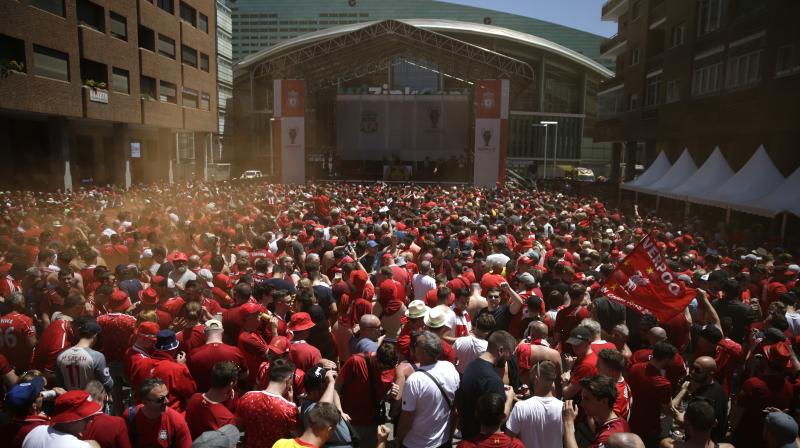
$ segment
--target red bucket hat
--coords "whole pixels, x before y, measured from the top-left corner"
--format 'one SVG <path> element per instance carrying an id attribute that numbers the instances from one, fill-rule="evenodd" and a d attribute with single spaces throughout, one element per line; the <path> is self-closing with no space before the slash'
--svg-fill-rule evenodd
<path id="1" fill-rule="evenodd" d="M 93 400 L 88 392 L 81 390 L 74 390 L 66 393 L 58 397 L 55 402 L 55 414 L 51 421 L 54 424 L 69 423 L 78 421 L 99 414 L 102 408 L 101 405 Z"/>
<path id="2" fill-rule="evenodd" d="M 158 293 L 152 288 L 147 288 L 139 291 L 138 295 L 141 302 L 147 305 L 155 305 L 159 301 Z"/>
<path id="3" fill-rule="evenodd" d="M 305 312 L 300 312 L 292 315 L 288 327 L 288 329 L 292 331 L 304 331 L 310 329 L 315 326 L 309 314 Z"/>
<path id="4" fill-rule="evenodd" d="M 127 292 L 117 289 L 111 294 L 109 302 L 109 309 L 114 312 L 118 312 L 127 310 L 131 305 L 131 303 Z"/>

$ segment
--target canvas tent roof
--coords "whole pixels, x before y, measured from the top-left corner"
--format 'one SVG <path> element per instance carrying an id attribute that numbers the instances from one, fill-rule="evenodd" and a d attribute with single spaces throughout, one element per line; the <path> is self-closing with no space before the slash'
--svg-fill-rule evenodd
<path id="1" fill-rule="evenodd" d="M 728 180 L 714 189 L 706 190 L 695 190 L 689 194 L 688 201 L 730 209 L 742 209 L 741 205 L 762 198 L 777 188 L 785 179 L 774 165 L 762 144 L 742 168 Z"/>
<path id="2" fill-rule="evenodd" d="M 649 186 L 659 180 L 672 166 L 665 153 L 661 151 L 649 168 L 637 178 L 629 182 L 622 185 L 622 188 L 633 191 L 643 191 L 641 187 Z"/>
<path id="3" fill-rule="evenodd" d="M 666 174 L 649 186 L 641 187 L 641 191 L 649 193 L 658 194 L 663 191 L 668 191 L 676 187 L 685 181 L 697 171 L 697 167 L 687 148 L 685 148 L 679 157 Z"/>
<path id="4" fill-rule="evenodd" d="M 725 182 L 735 174 L 725 159 L 719 147 L 716 147 L 712 153 L 695 173 L 670 191 L 662 190 L 659 195 L 679 200 L 686 200 L 689 195 L 698 192 L 707 191 L 715 188 Z"/>
<path id="5" fill-rule="evenodd" d="M 767 195 L 761 198 L 740 205 L 740 210 L 745 212 L 763 216 L 772 217 L 784 211 L 800 216 L 800 188 L 800 168 L 798 168 L 775 189 Z"/>

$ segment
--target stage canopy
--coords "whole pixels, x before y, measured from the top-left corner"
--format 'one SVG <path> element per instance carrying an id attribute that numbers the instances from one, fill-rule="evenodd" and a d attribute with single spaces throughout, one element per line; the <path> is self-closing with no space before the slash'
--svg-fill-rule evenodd
<path id="1" fill-rule="evenodd" d="M 741 205 L 764 197 L 780 185 L 784 178 L 774 165 L 762 144 L 756 151 L 744 167 L 725 182 L 712 189 L 700 190 L 693 190 L 688 196 L 688 200 L 692 202 L 737 210 L 741 210 Z"/>
<path id="2" fill-rule="evenodd" d="M 671 166 L 672 166 L 665 153 L 661 151 L 655 160 L 644 173 L 632 181 L 622 185 L 622 188 L 633 191 L 645 191 L 643 188 L 655 183 L 670 170 Z"/>
<path id="3" fill-rule="evenodd" d="M 701 167 L 691 176 L 682 183 L 671 190 L 658 192 L 660 196 L 666 197 L 679 200 L 687 200 L 688 196 L 697 192 L 707 191 L 715 188 L 732 177 L 734 173 L 723 156 L 720 149 L 717 146 Z"/>
<path id="4" fill-rule="evenodd" d="M 741 204 L 739 204 L 738 209 L 745 212 L 757 215 L 772 217 L 783 212 L 788 212 L 800 217 L 800 182 L 800 168 L 798 168 L 775 189 L 767 195 L 756 200 Z"/>
<path id="5" fill-rule="evenodd" d="M 676 162 L 662 177 L 652 184 L 648 186 L 641 187 L 641 191 L 654 194 L 660 194 L 661 192 L 668 191 L 680 185 L 690 177 L 697 171 L 697 167 L 688 150 L 684 150 Z"/>

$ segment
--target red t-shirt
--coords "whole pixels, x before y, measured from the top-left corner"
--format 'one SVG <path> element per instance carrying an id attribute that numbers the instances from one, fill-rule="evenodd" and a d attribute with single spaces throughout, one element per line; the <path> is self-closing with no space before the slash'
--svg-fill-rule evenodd
<path id="1" fill-rule="evenodd" d="M 724 338 L 718 343 L 716 356 L 714 358 L 717 365 L 717 369 L 714 375 L 717 382 L 719 382 L 726 394 L 726 396 L 730 394 L 730 388 L 734 372 L 743 364 L 745 355 L 741 345 L 728 338 Z"/>
<path id="2" fill-rule="evenodd" d="M 268 348 L 267 342 L 256 332 L 250 332 L 244 331 L 240 333 L 238 341 L 238 347 L 243 354 L 246 361 L 249 372 L 248 381 L 248 385 L 254 385 L 259 365 L 266 360 L 266 355 Z"/>
<path id="3" fill-rule="evenodd" d="M 590 317 L 590 313 L 588 309 L 581 305 L 570 305 L 558 311 L 556 316 L 554 332 L 562 347 L 565 343 L 573 329 L 584 319 Z"/>
<path id="4" fill-rule="evenodd" d="M 0 317 L 0 338 L 2 338 L 2 344 L 0 344 L 0 354 L 4 355 L 13 366 L 21 371 L 28 370 L 34 347 L 28 343 L 28 338 L 36 335 L 36 329 L 30 317 L 15 311 Z"/>
<path id="5" fill-rule="evenodd" d="M 455 352 L 450 343 L 442 339 L 442 347 L 443 349 L 441 354 L 437 360 L 444 361 L 448 361 L 455 366 L 456 362 Z"/>
<path id="6" fill-rule="evenodd" d="M 617 399 L 614 405 L 613 410 L 618 416 L 626 420 L 630 419 L 629 418 L 630 405 L 632 394 L 629 386 L 624 378 L 621 378 L 616 384 L 618 395 Z"/>
<path id="7" fill-rule="evenodd" d="M 110 416 L 102 413 L 95 416 L 86 427 L 81 436 L 81 440 L 94 440 L 104 448 L 130 448 L 131 446 L 126 422 L 123 418 L 116 416 Z"/>
<path id="8" fill-rule="evenodd" d="M 266 389 L 269 383 L 270 363 L 269 361 L 265 361 L 260 366 L 258 370 L 256 382 L 256 390 L 261 390 Z M 296 368 L 293 377 L 293 396 L 296 397 L 305 393 L 304 384 L 304 371 Z"/>
<path id="9" fill-rule="evenodd" d="M 298 340 L 296 341 L 292 341 L 289 350 L 289 357 L 295 367 L 303 371 L 307 370 L 315 365 L 321 360 L 321 352 L 315 347 L 302 340 Z"/>
<path id="10" fill-rule="evenodd" d="M 779 409 L 785 409 L 790 407 L 793 389 L 789 381 L 782 376 L 770 375 L 762 375 L 748 378 L 743 384 L 736 400 L 738 406 L 743 408 L 739 425 L 734 429 L 733 438 L 737 446 L 763 446 L 762 430 L 766 414 L 762 410 L 767 407 L 775 407 Z"/>
<path id="11" fill-rule="evenodd" d="M 197 391 L 195 383 L 186 365 L 178 363 L 168 353 L 157 350 L 151 355 L 153 361 L 151 374 L 153 378 L 160 378 L 165 384 L 168 389 L 169 397 L 169 406 L 179 412 L 184 412 L 186 403 L 191 396 Z"/>
<path id="12" fill-rule="evenodd" d="M 376 404 L 386 393 L 394 380 L 394 369 L 379 371 L 376 366 L 374 354 L 367 357 L 361 354 L 354 354 L 347 359 L 340 372 L 337 382 L 341 388 L 341 400 L 343 410 L 350 415 L 353 424 L 367 426 L 376 424 L 374 411 Z"/>
<path id="13" fill-rule="evenodd" d="M 525 446 L 520 439 L 511 437 L 503 433 L 494 433 L 492 434 L 480 434 L 468 440 L 462 441 L 456 446 L 459 448 L 525 448 Z"/>
<path id="14" fill-rule="evenodd" d="M 600 448 L 606 443 L 611 435 L 618 432 L 629 432 L 630 430 L 628 423 L 624 418 L 617 417 L 607 421 L 597 428 L 595 439 L 589 448 Z"/>
<path id="15" fill-rule="evenodd" d="M 629 369 L 627 380 L 634 397 L 630 412 L 630 425 L 632 431 L 646 438 L 660 435 L 660 415 L 662 405 L 670 400 L 672 386 L 669 380 L 661 375 L 660 371 L 648 363 L 637 363 Z"/>
<path id="16" fill-rule="evenodd" d="M 204 324 L 198 324 L 192 327 L 187 328 L 177 333 L 176 336 L 180 344 L 180 350 L 181 350 L 188 354 L 196 348 L 203 345 L 205 342 Z"/>
<path id="17" fill-rule="evenodd" d="M 296 405 L 282 397 L 265 391 L 252 391 L 243 395 L 238 404 L 237 413 L 241 426 L 245 433 L 243 448 L 271 448 L 276 441 L 283 438 L 289 438 L 293 429 L 298 425 L 298 411 Z"/>
<path id="18" fill-rule="evenodd" d="M 56 365 L 56 359 L 59 353 L 72 345 L 73 330 L 72 329 L 72 319 L 68 319 L 64 315 L 63 318 L 58 318 L 51 323 L 44 331 L 38 342 L 33 355 L 31 366 L 38 370 L 54 372 Z"/>
<path id="19" fill-rule="evenodd" d="M 133 446 L 137 448 L 151 448 L 155 447 L 168 448 L 191 448 L 192 440 L 187 424 L 182 415 L 173 409 L 168 407 L 165 412 L 161 414 L 160 418 L 151 419 L 144 415 L 141 404 L 136 407 L 136 413 L 134 421 L 135 426 L 136 442 Z M 125 410 L 123 417 L 126 422 L 130 421 L 128 416 L 130 408 Z"/>
<path id="20" fill-rule="evenodd" d="M 236 345 L 238 337 L 243 325 L 243 318 L 240 312 L 241 305 L 237 305 L 237 306 L 224 310 L 222 319 L 224 331 L 223 336 L 224 340 L 227 344 Z"/>
<path id="21" fill-rule="evenodd" d="M 597 362 L 598 358 L 596 353 L 592 352 L 582 358 L 576 360 L 570 373 L 570 384 L 578 384 L 581 379 L 593 376 L 597 374 Z"/>
<path id="22" fill-rule="evenodd" d="M 682 356 L 678 353 L 669 364 L 665 367 L 666 378 L 674 385 L 678 384 L 678 381 L 686 377 L 687 373 L 686 364 Z M 650 348 L 638 350 L 632 354 L 628 364 L 629 367 L 635 364 L 643 362 L 649 362 L 652 358 L 652 354 L 653 350 Z"/>
<path id="23" fill-rule="evenodd" d="M 222 403 L 211 402 L 205 397 L 203 393 L 195 393 L 188 401 L 185 418 L 190 431 L 191 437 L 195 439 L 200 436 L 203 432 L 208 431 L 215 430 L 227 424 L 236 424 L 236 419 L 233 413 Z"/>
<path id="24" fill-rule="evenodd" d="M 223 361 L 229 361 L 234 363 L 243 371 L 249 368 L 245 357 L 239 348 L 222 343 L 207 343 L 192 350 L 187 358 L 187 366 L 192 376 L 195 380 L 199 391 L 207 391 L 211 386 L 211 371 L 214 365 Z"/>
<path id="25" fill-rule="evenodd" d="M 123 361 L 127 347 L 127 341 L 130 341 L 135 329 L 136 323 L 136 318 L 127 314 L 121 313 L 111 313 L 100 316 L 96 319 L 102 330 L 96 349 L 105 355 L 107 362 L 119 362 Z"/>

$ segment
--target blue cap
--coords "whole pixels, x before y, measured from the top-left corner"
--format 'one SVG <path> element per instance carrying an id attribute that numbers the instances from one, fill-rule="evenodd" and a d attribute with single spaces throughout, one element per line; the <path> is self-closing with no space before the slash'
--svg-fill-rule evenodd
<path id="1" fill-rule="evenodd" d="M 36 376 L 29 382 L 21 383 L 14 386 L 11 390 L 6 393 L 5 402 L 6 407 L 14 411 L 22 412 L 27 410 L 36 399 L 44 388 L 45 382 L 44 377 Z"/>
<path id="2" fill-rule="evenodd" d="M 366 243 L 369 248 L 373 248 L 378 247 L 379 244 L 375 241 L 374 240 L 370 240 Z"/>
<path id="3" fill-rule="evenodd" d="M 157 349 L 166 351 L 175 349 L 179 346 L 179 342 L 177 340 L 175 332 L 168 329 L 158 331 L 155 347 Z"/>

